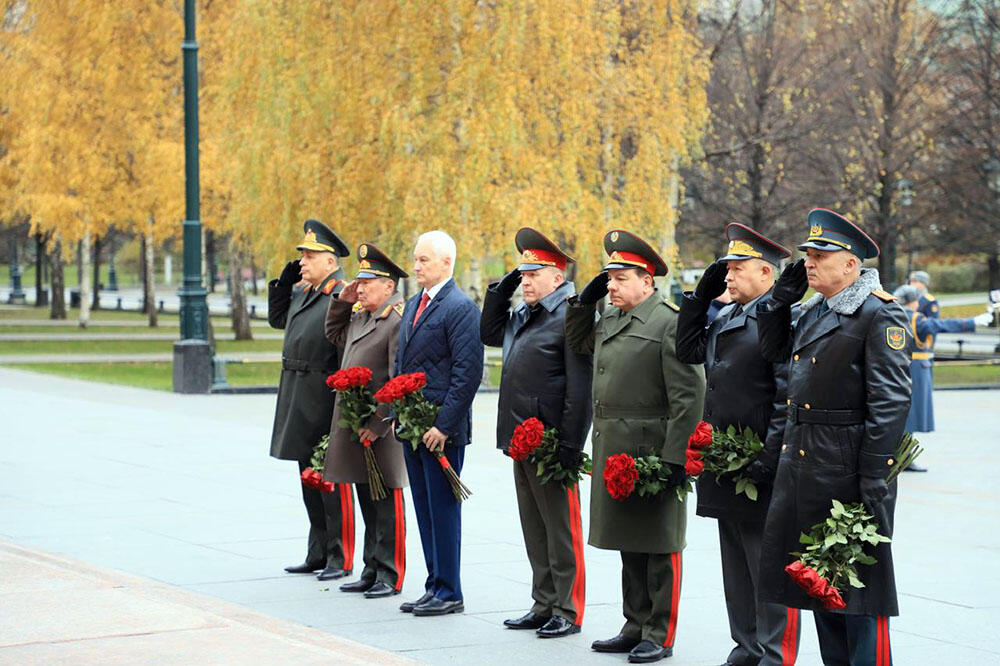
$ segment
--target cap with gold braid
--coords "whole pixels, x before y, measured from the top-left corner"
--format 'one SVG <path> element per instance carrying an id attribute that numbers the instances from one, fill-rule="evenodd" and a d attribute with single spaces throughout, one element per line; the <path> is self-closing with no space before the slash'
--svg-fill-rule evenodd
<path id="1" fill-rule="evenodd" d="M 372 243 L 363 243 L 358 248 L 357 254 L 359 263 L 359 271 L 355 277 L 359 279 L 382 277 L 391 279 L 397 282 L 401 278 L 408 277 L 408 274 L 404 271 Z"/>
<path id="2" fill-rule="evenodd" d="M 823 251 L 835 251 L 846 250 L 863 259 L 878 257 L 880 251 L 878 246 L 864 231 L 842 216 L 828 209 L 817 208 L 810 211 L 808 216 L 809 234 L 807 241 L 798 246 L 799 250 L 812 248 Z"/>
<path id="3" fill-rule="evenodd" d="M 656 251 L 647 243 L 636 235 L 624 230 L 612 230 L 604 236 L 604 247 L 609 257 L 609 263 L 605 265 L 603 270 L 629 268 L 638 268 L 645 271 L 653 276 L 662 276 L 667 274 L 668 270 L 667 265 Z"/>
<path id="4" fill-rule="evenodd" d="M 737 261 L 758 258 L 778 266 L 781 260 L 791 256 L 791 251 L 757 232 L 751 228 L 739 223 L 733 222 L 726 226 L 726 237 L 729 242 L 727 255 L 720 258 L 720 261 Z"/>
<path id="5" fill-rule="evenodd" d="M 537 270 L 546 267 L 554 267 L 560 270 L 566 270 L 567 263 L 576 261 L 564 252 L 553 242 L 541 233 L 531 227 L 522 227 L 515 235 L 515 244 L 521 255 L 518 270 L 523 271 Z"/>
<path id="6" fill-rule="evenodd" d="M 299 250 L 308 250 L 318 252 L 329 252 L 339 257 L 347 257 L 350 253 L 349 249 L 343 241 L 328 227 L 320 221 L 313 219 L 308 219 L 303 223 L 304 238 L 295 248 Z"/>

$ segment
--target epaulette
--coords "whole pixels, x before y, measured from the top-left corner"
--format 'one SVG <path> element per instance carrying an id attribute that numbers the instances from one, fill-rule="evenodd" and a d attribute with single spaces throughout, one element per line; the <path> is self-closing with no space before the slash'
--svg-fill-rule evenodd
<path id="1" fill-rule="evenodd" d="M 405 307 L 405 302 L 401 301 L 392 306 L 392 308 L 401 318 Z"/>
<path id="2" fill-rule="evenodd" d="M 363 305 L 359 302 L 355 302 L 352 307 L 352 313 L 357 313 L 363 310 L 364 309 Z"/>
<path id="3" fill-rule="evenodd" d="M 661 301 L 668 307 L 674 311 L 679 313 L 680 307 L 675 304 L 671 301 L 665 300 Z"/>
<path id="4" fill-rule="evenodd" d="M 332 280 L 326 284 L 322 289 L 322 293 L 325 295 L 329 295 L 336 286 L 340 280 Z"/>
<path id="5" fill-rule="evenodd" d="M 936 301 L 936 297 L 929 293 L 925 293 L 924 296 L 927 301 L 932 302 Z"/>
<path id="6" fill-rule="evenodd" d="M 878 298 L 886 302 L 892 302 L 896 300 L 892 293 L 879 288 L 872 291 L 871 293 Z"/>

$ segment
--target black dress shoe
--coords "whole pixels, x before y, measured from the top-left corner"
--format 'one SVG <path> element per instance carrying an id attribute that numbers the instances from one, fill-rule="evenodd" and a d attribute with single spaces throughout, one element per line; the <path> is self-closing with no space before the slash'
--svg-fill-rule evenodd
<path id="1" fill-rule="evenodd" d="M 451 600 L 447 601 L 432 597 L 431 599 L 423 603 L 416 605 L 412 611 L 415 616 L 437 616 L 455 613 L 459 613 L 464 611 L 464 604 L 462 600 Z"/>
<path id="2" fill-rule="evenodd" d="M 433 598 L 433 593 L 427 590 L 420 598 L 415 601 L 407 602 L 402 603 L 399 608 L 400 611 L 406 613 L 412 613 L 416 606 L 426 602 Z"/>
<path id="3" fill-rule="evenodd" d="M 364 593 L 364 597 L 368 599 L 387 597 L 399 594 L 399 590 L 396 589 L 383 581 L 377 581 Z"/>
<path id="4" fill-rule="evenodd" d="M 343 584 L 339 587 L 340 591 L 345 592 L 360 593 L 365 592 L 372 588 L 376 581 L 362 578 L 361 580 Z"/>
<path id="5" fill-rule="evenodd" d="M 564 617 L 558 616 L 552 616 L 547 623 L 537 630 L 537 635 L 541 638 L 554 638 L 579 633 L 581 629 L 579 625 L 574 624 Z"/>
<path id="6" fill-rule="evenodd" d="M 622 634 L 619 634 L 611 639 L 594 641 L 592 644 L 591 649 L 595 651 L 609 653 L 628 653 L 640 643 L 640 639 L 628 637 Z"/>
<path id="7" fill-rule="evenodd" d="M 531 611 L 519 618 L 504 620 L 503 625 L 508 628 L 517 630 L 526 629 L 539 629 L 549 621 L 552 616 L 542 616 Z"/>
<path id="8" fill-rule="evenodd" d="M 317 580 L 324 581 L 342 578 L 350 575 L 350 570 L 347 570 L 328 566 L 321 571 L 317 576 Z"/>
<path id="9" fill-rule="evenodd" d="M 903 471 L 918 472 L 927 472 L 929 468 L 921 466 L 915 463 L 911 463 L 906 467 L 905 467 Z"/>
<path id="10" fill-rule="evenodd" d="M 648 640 L 641 640 L 629 653 L 628 661 L 631 663 L 648 663 L 658 661 L 664 658 L 672 656 L 672 648 L 659 646 Z"/>
<path id="11" fill-rule="evenodd" d="M 284 570 L 288 573 L 298 574 L 311 573 L 318 571 L 324 568 L 324 562 L 319 562 L 313 563 L 306 562 L 296 565 L 291 565 L 284 568 Z"/>

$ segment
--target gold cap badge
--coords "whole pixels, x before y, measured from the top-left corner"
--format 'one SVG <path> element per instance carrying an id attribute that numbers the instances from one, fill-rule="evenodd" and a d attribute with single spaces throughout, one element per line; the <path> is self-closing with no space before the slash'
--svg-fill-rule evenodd
<path id="1" fill-rule="evenodd" d="M 617 231 L 613 231 L 609 239 L 613 242 L 617 242 L 619 235 Z"/>
<path id="2" fill-rule="evenodd" d="M 530 249 L 525 249 L 522 253 L 522 260 L 526 263 L 532 263 L 537 261 L 538 259 L 537 255 Z"/>
<path id="3" fill-rule="evenodd" d="M 310 229 L 305 234 L 305 241 L 310 242 L 316 242 L 316 235 L 314 231 Z"/>
<path id="4" fill-rule="evenodd" d="M 366 257 L 368 252 L 367 247 L 367 245 L 362 244 L 359 249 L 359 256 L 362 258 Z"/>
<path id="5" fill-rule="evenodd" d="M 811 225 L 809 235 L 812 237 L 821 237 L 823 234 L 823 230 L 822 226 L 818 225 Z"/>
<path id="6" fill-rule="evenodd" d="M 762 254 L 754 249 L 750 244 L 742 240 L 734 240 L 729 243 L 729 253 L 734 254 L 749 256 L 757 258 L 761 258 Z"/>

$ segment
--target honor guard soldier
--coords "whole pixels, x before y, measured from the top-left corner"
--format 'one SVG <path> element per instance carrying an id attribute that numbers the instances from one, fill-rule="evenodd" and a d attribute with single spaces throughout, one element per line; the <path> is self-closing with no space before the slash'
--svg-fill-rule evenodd
<path id="1" fill-rule="evenodd" d="M 622 561 L 623 611 L 626 621 L 618 636 L 592 643 L 593 651 L 627 653 L 630 662 L 652 662 L 671 655 L 675 637 L 681 582 L 681 550 L 685 547 L 686 507 L 673 488 L 686 480 L 684 466 L 687 441 L 702 413 L 705 394 L 704 366 L 682 363 L 675 355 L 677 307 L 661 298 L 652 277 L 667 274 L 666 264 L 644 240 L 626 231 L 616 230 L 605 235 L 604 246 L 611 259 L 604 269 L 567 306 L 566 333 L 571 350 L 593 354 L 593 479 L 590 507 L 591 523 L 589 543 L 597 548 L 619 550 Z M 669 467 L 670 487 L 651 499 L 633 496 L 621 501 L 612 498 L 601 482 L 607 458 L 622 452 L 635 456 L 655 454 Z M 595 323 L 596 303 L 608 293 L 611 305 Z"/>
<path id="2" fill-rule="evenodd" d="M 567 299 L 575 292 L 573 284 L 564 280 L 567 263 L 573 261 L 558 246 L 536 230 L 524 226 L 515 235 L 515 244 L 521 255 L 521 263 L 498 282 L 490 285 L 485 296 L 479 332 L 485 345 L 503 348 L 503 363 L 498 406 L 497 445 L 506 455 L 515 426 L 532 416 L 559 433 L 559 460 L 567 467 L 577 467 L 590 425 L 591 355 L 571 351 L 566 344 L 565 317 Z M 585 580 L 580 502 L 578 484 L 568 489 L 556 480 L 541 484 L 533 461 L 513 461 L 515 491 L 527 554 L 532 570 L 532 609 L 522 617 L 503 622 L 509 629 L 534 629 L 540 637 L 550 638 L 579 633 L 584 614 Z M 523 302 L 512 308 L 511 299 L 519 285 L 522 290 Z"/>
<path id="3" fill-rule="evenodd" d="M 910 358 L 910 373 L 913 385 L 911 403 L 905 426 L 905 432 L 934 432 L 934 421 L 932 395 L 933 387 L 933 352 L 934 336 L 943 332 L 974 332 L 977 325 L 988 326 L 992 320 L 992 316 L 988 311 L 970 318 L 930 318 L 920 312 L 920 300 L 918 288 L 910 285 L 903 285 L 895 290 L 894 295 L 901 304 L 909 311 L 908 324 L 910 335 L 907 348 Z M 915 468 L 912 464 L 905 469 L 909 471 L 927 471 L 924 467 Z"/>
<path id="4" fill-rule="evenodd" d="M 705 364 L 707 387 L 703 418 L 716 430 L 750 428 L 766 446 L 757 459 L 748 466 L 747 473 L 757 482 L 758 496 L 753 499 L 737 494 L 732 479 L 718 478 L 706 470 L 697 480 L 697 515 L 718 519 L 724 589 L 731 636 L 736 643 L 725 663 L 740 666 L 780 666 L 796 662 L 799 632 L 799 610 L 761 601 L 757 588 L 762 534 L 785 426 L 787 365 L 783 363 L 772 364 L 761 356 L 758 339 L 757 304 L 770 293 L 780 261 L 790 256 L 790 251 L 743 224 L 732 223 L 727 226 L 728 254 L 707 267 L 694 292 L 685 294 L 680 309 L 676 346 L 679 361 Z M 712 301 L 727 292 L 732 302 L 721 309 L 713 320 L 707 315 Z"/>
<path id="5" fill-rule="evenodd" d="M 813 611 L 824 664 L 890 664 L 888 617 L 899 614 L 890 543 L 880 543 L 871 553 L 878 562 L 858 568 L 863 587 L 844 590 L 846 610 L 832 613 L 802 591 L 784 570 L 802 547 L 798 537 L 829 517 L 833 499 L 845 504 L 862 501 L 876 519 L 880 534 L 892 537 L 896 484 L 887 485 L 886 477 L 894 465 L 908 409 L 911 389 L 908 368 L 906 315 L 892 295 L 881 289 L 877 269 L 862 268 L 862 260 L 879 256 L 878 246 L 862 230 L 838 214 L 825 209 L 815 209 L 808 214 L 809 236 L 800 247 L 808 256 L 785 268 L 768 298 L 757 307 L 761 352 L 772 362 L 790 362 L 787 388 L 788 416 L 762 546 L 759 590 L 764 600 Z M 793 326 L 790 306 L 799 301 L 809 286 L 819 292 L 801 306 L 801 314 Z"/>
<path id="6" fill-rule="evenodd" d="M 909 277 L 909 285 L 916 288 L 918 296 L 918 304 L 917 311 L 930 319 L 935 319 L 940 317 L 940 308 L 935 296 L 928 292 L 931 279 L 928 272 L 918 270 L 911 273 Z"/>
<path id="7" fill-rule="evenodd" d="M 270 456 L 280 459 L 298 461 L 300 473 L 309 467 L 314 447 L 329 431 L 334 401 L 325 382 L 328 375 L 340 368 L 340 350 L 324 337 L 324 326 L 328 300 L 338 294 L 343 286 L 338 257 L 349 256 L 349 250 L 340 238 L 322 222 L 310 219 L 303 224 L 305 236 L 297 247 L 301 252 L 301 258 L 286 265 L 279 278 L 268 283 L 268 321 L 272 327 L 285 330 L 282 354 L 282 370 L 271 442 Z M 300 484 L 310 524 L 306 559 L 302 564 L 285 567 L 288 573 L 309 573 L 320 570 L 319 578 L 325 580 L 342 577 L 351 571 L 353 560 L 353 502 L 351 486 L 338 484 L 332 493 L 326 493 Z"/>
<path id="8" fill-rule="evenodd" d="M 358 433 L 340 426 L 341 404 L 338 396 L 332 419 L 329 444 L 324 465 L 324 479 L 340 485 L 355 484 L 365 529 L 363 552 L 364 568 L 358 581 L 341 585 L 341 591 L 361 593 L 367 598 L 377 598 L 398 594 L 402 587 L 405 570 L 405 517 L 403 493 L 407 478 L 401 445 L 393 433 L 388 406 L 382 405 Z M 344 349 L 341 368 L 360 366 L 369 368 L 373 373 L 368 388 L 374 392 L 390 379 L 396 354 L 404 298 L 396 290 L 400 279 L 408 275 L 373 244 L 366 243 L 358 247 L 359 271 L 354 281 L 344 287 L 338 297 L 330 300 L 326 318 L 326 337 L 333 344 Z M 373 499 L 368 477 L 362 440 L 370 442 L 387 494 L 382 499 Z"/>

